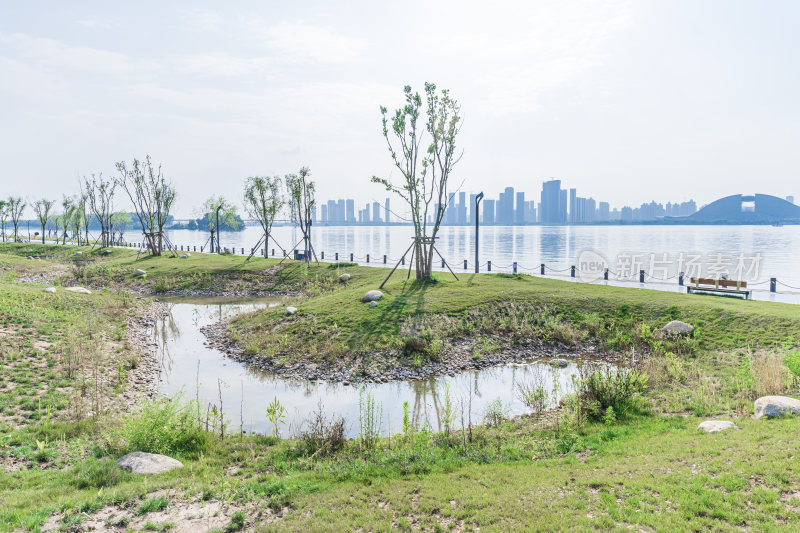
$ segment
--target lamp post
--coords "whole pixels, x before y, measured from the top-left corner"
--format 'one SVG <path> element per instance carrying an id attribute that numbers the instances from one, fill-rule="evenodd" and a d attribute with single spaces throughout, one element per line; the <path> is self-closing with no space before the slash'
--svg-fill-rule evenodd
<path id="1" fill-rule="evenodd" d="M 220 240 L 219 213 L 223 205 L 219 205 L 216 210 L 216 243 L 217 253 L 219 254 L 221 250 L 220 245 Z M 213 242 L 212 244 L 212 254 L 213 252 Z"/>
<path id="2" fill-rule="evenodd" d="M 483 191 L 476 196 L 475 201 L 475 273 L 479 273 L 479 205 L 484 195 Z"/>

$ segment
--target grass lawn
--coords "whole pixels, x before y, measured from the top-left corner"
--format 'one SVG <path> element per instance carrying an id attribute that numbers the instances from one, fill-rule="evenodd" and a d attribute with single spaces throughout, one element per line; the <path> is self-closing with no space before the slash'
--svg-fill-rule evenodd
<path id="1" fill-rule="evenodd" d="M 115 249 L 109 256 L 83 247 L 93 264 L 76 268 L 68 264 L 76 248 L 52 245 L 0 244 L 0 531 L 37 530 L 54 514 L 53 526 L 77 531 L 89 525 L 120 529 L 170 529 L 169 513 L 193 504 L 199 509 L 221 509 L 218 528 L 303 531 L 458 530 L 735 530 L 796 531 L 800 525 L 800 466 L 795 448 L 800 419 L 751 420 L 752 400 L 760 395 L 777 393 L 798 396 L 800 382 L 793 371 L 800 331 L 800 312 L 797 306 L 582 284 L 526 276 L 470 275 L 456 281 L 443 275 L 434 283 L 412 283 L 396 272 L 375 309 L 359 302 L 364 292 L 379 285 L 387 270 L 347 265 L 304 266 L 291 261 L 279 270 L 273 260 L 193 254 L 191 258 L 136 258 L 135 252 Z M 328 426 L 315 435 L 283 439 L 267 436 L 219 436 L 219 419 L 205 426 L 206 415 L 186 400 L 140 404 L 144 412 L 108 408 L 125 387 L 132 355 L 125 345 L 127 321 L 145 300 L 130 293 L 168 287 L 194 289 L 232 286 L 298 292 L 296 316 L 284 317 L 281 309 L 246 315 L 232 324 L 232 333 L 258 350 L 260 343 L 281 339 L 282 357 L 327 358 L 388 347 L 411 360 L 405 348 L 409 335 L 421 338 L 432 347 L 454 338 L 494 336 L 510 346 L 531 336 L 549 342 L 595 342 L 608 351 L 643 354 L 634 367 L 648 376 L 647 389 L 615 416 L 589 417 L 575 400 L 549 416 L 507 420 L 447 435 L 412 427 L 392 438 L 340 440 Z M 161 452 L 182 460 L 185 468 L 152 477 L 132 476 L 113 465 L 118 456 L 133 450 Z M 42 293 L 42 286 L 17 281 L 61 268 L 56 283 L 90 285 L 94 294 Z M 685 320 L 698 327 L 695 339 L 669 342 L 653 332 L 671 319 Z M 733 419 L 742 429 L 707 435 L 696 431 L 697 424 L 708 417 Z M 98 370 L 106 376 L 99 391 L 92 389 Z M 145 280 L 133 277 L 135 267 L 148 271 Z M 352 276 L 346 284 L 337 280 L 344 271 Z M 310 348 L 300 352 L 298 337 Z"/>

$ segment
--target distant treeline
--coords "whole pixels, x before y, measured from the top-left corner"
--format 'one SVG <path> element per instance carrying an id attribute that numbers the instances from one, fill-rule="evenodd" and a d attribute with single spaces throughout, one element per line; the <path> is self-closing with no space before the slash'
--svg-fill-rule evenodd
<path id="1" fill-rule="evenodd" d="M 206 231 L 210 231 L 210 218 L 214 214 L 206 214 L 203 217 L 191 220 L 186 224 L 178 223 L 172 224 L 170 220 L 166 229 L 170 229 L 174 230 L 181 229 Z M 228 219 L 220 219 L 219 229 L 222 231 L 243 231 L 245 227 L 243 220 L 239 215 L 235 215 Z"/>

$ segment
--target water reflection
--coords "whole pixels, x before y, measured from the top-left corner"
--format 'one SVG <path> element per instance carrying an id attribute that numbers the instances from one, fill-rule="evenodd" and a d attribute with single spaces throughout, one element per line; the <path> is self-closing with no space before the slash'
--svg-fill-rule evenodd
<path id="1" fill-rule="evenodd" d="M 341 414 L 348 423 L 347 434 L 352 437 L 358 434 L 359 396 L 368 392 L 382 408 L 381 433 L 386 434 L 402 430 L 403 402 L 407 402 L 414 425 L 441 430 L 445 403 L 445 387 L 449 388 L 449 396 L 458 419 L 453 426 L 459 427 L 462 401 L 466 419 L 479 423 L 488 404 L 499 398 L 508 409 L 509 414 L 519 414 L 526 411 L 517 394 L 517 383 L 538 383 L 548 390 L 557 389 L 561 392 L 550 400 L 556 402 L 569 387 L 578 367 L 571 363 L 565 368 L 557 369 L 546 363 L 512 364 L 430 380 L 371 384 L 358 387 L 323 381 L 287 380 L 253 366 L 232 361 L 205 344 L 206 339 L 199 328 L 238 313 L 253 311 L 268 305 L 279 305 L 278 300 L 262 300 L 243 304 L 232 304 L 221 301 L 198 303 L 176 302 L 171 305 L 171 314 L 156 323 L 153 329 L 153 338 L 158 345 L 161 362 L 160 394 L 171 395 L 182 391 L 190 398 L 197 398 L 202 405 L 218 404 L 221 393 L 226 417 L 236 431 L 241 424 L 248 431 L 268 432 L 269 428 L 265 413 L 268 403 L 277 397 L 288 410 L 288 427 L 282 429 L 282 434 L 300 429 L 302 423 L 321 402 L 327 414 Z"/>

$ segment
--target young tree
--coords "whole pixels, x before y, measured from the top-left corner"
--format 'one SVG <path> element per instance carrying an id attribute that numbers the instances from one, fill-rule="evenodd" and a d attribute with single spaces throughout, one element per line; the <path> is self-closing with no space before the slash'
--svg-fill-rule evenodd
<path id="1" fill-rule="evenodd" d="M 285 203 L 280 190 L 280 177 L 259 177 L 248 177 L 245 183 L 244 200 L 245 209 L 248 215 L 258 221 L 264 233 L 264 257 L 267 257 L 268 242 L 270 237 L 271 229 L 275 219 Z"/>
<path id="2" fill-rule="evenodd" d="M 309 167 L 302 167 L 297 174 L 289 174 L 284 177 L 290 201 L 292 205 L 291 214 L 293 220 L 297 223 L 301 230 L 303 236 L 304 250 L 304 262 L 310 263 L 310 255 L 313 251 L 311 240 L 312 215 L 315 203 L 314 192 L 315 194 L 315 183 L 308 179 L 311 173 Z"/>
<path id="3" fill-rule="evenodd" d="M 45 228 L 50 217 L 51 211 L 55 202 L 47 199 L 41 199 L 34 202 L 32 207 L 40 223 L 42 230 L 41 237 L 43 245 L 45 242 Z"/>
<path id="4" fill-rule="evenodd" d="M 11 217 L 13 228 L 14 226 L 14 242 L 17 242 L 18 238 L 18 228 L 20 219 L 27 205 L 21 197 L 15 197 L 11 196 L 8 200 L 8 211 Z"/>
<path id="5" fill-rule="evenodd" d="M 5 228 L 7 223 L 8 211 L 8 202 L 4 200 L 0 200 L 0 233 L 2 233 L 2 240 L 4 243 L 6 239 Z"/>
<path id="6" fill-rule="evenodd" d="M 141 225 L 144 237 L 148 247 L 153 255 L 160 256 L 163 249 L 163 229 L 169 217 L 176 195 L 175 189 L 162 173 L 161 166 L 154 168 L 149 155 L 142 161 L 134 159 L 130 167 L 124 161 L 115 164 L 120 176 L 117 181 L 126 192 L 134 206 L 135 213 Z"/>
<path id="7" fill-rule="evenodd" d="M 91 215 L 88 205 L 88 199 L 86 194 L 81 194 L 78 201 L 79 209 L 78 207 L 77 215 L 81 217 L 81 222 L 85 237 L 84 241 L 88 246 L 89 242 L 89 231 L 90 227 Z"/>
<path id="8" fill-rule="evenodd" d="M 434 244 L 449 200 L 448 183 L 453 168 L 460 159 L 461 155 L 456 155 L 456 139 L 461 127 L 460 105 L 450 95 L 448 89 L 437 92 L 435 84 L 425 83 L 426 107 L 426 122 L 424 128 L 418 124 L 423 110 L 422 98 L 408 86 L 404 86 L 405 106 L 396 110 L 391 118 L 387 116 L 387 107 L 381 106 L 383 133 L 393 162 L 404 178 L 397 186 L 387 179 L 374 176 L 371 181 L 384 185 L 387 190 L 400 196 L 409 206 L 411 219 L 414 227 L 414 254 L 417 279 L 427 279 L 432 275 Z M 426 131 L 431 140 L 423 144 Z"/>
<path id="9" fill-rule="evenodd" d="M 214 253 L 216 241 L 216 252 L 221 254 L 219 231 L 224 228 L 235 229 L 239 228 L 242 222 L 239 216 L 236 206 L 221 196 L 212 196 L 205 201 L 202 207 L 203 220 L 206 223 L 211 234 L 211 252 Z"/>
<path id="10" fill-rule="evenodd" d="M 56 244 L 58 244 L 58 240 L 61 221 L 63 216 L 57 213 L 53 213 L 47 221 L 49 229 L 48 232 L 48 236 L 54 233 L 56 238 Z"/>
<path id="11" fill-rule="evenodd" d="M 110 229 L 112 241 L 122 241 L 129 224 L 133 221 L 129 213 L 124 211 L 115 213 L 110 218 Z"/>
<path id="12" fill-rule="evenodd" d="M 61 216 L 62 220 L 63 233 L 62 236 L 62 243 L 66 244 L 67 233 L 72 223 L 76 210 L 76 206 L 73 198 L 64 195 L 62 201 L 62 206 L 63 212 Z"/>
<path id="13" fill-rule="evenodd" d="M 92 174 L 91 181 L 85 177 L 81 187 L 83 195 L 86 197 L 88 206 L 91 211 L 99 222 L 101 229 L 101 247 L 106 247 L 111 244 L 110 227 L 111 223 L 110 220 L 113 208 L 113 198 L 117 184 L 115 180 L 109 179 L 103 179 L 102 173 L 96 176 Z"/>

